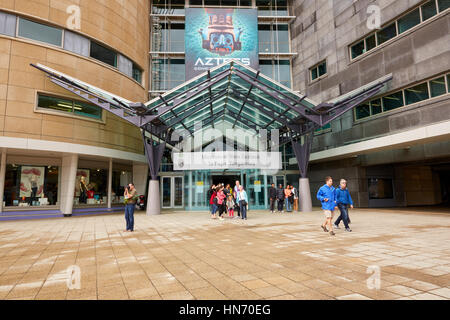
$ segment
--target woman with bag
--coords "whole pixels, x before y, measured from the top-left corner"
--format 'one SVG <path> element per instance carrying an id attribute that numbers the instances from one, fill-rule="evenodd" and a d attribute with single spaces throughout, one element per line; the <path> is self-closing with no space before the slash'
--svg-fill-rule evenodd
<path id="1" fill-rule="evenodd" d="M 211 195 L 209 203 L 210 203 L 211 207 L 211 217 L 212 219 L 216 219 L 216 212 L 218 207 L 217 202 L 217 194 L 216 190 L 213 189 L 212 195 Z"/>
<path id="2" fill-rule="evenodd" d="M 243 220 L 247 220 L 247 211 L 248 199 L 247 194 L 242 185 L 239 187 L 239 191 L 237 194 L 237 201 L 239 204 L 241 215 L 241 216 Z"/>

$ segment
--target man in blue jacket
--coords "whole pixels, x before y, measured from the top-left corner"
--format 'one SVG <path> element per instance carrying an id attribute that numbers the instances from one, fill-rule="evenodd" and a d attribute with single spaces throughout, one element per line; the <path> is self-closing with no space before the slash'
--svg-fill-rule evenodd
<path id="1" fill-rule="evenodd" d="M 336 189 L 336 202 L 338 207 L 340 211 L 340 215 L 334 224 L 337 229 L 339 229 L 339 225 L 342 219 L 347 232 L 351 232 L 352 231 L 349 227 L 348 206 L 353 209 L 353 202 L 349 192 L 347 188 L 347 182 L 345 179 L 341 179 L 340 183 L 340 187 Z"/>
<path id="2" fill-rule="evenodd" d="M 332 186 L 333 182 L 332 178 L 329 176 L 325 178 L 325 184 L 319 189 L 317 194 L 317 198 L 322 204 L 322 208 L 325 215 L 326 219 L 323 225 L 321 226 L 324 232 L 329 232 L 331 236 L 336 234 L 333 232 L 332 223 L 333 214 L 336 207 L 336 201 L 335 188 Z M 330 229 L 328 230 L 326 227 L 327 223 Z"/>

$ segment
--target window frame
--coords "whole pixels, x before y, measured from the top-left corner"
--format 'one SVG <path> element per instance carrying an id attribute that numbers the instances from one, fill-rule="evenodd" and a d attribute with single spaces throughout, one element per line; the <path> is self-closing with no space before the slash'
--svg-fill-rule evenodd
<path id="1" fill-rule="evenodd" d="M 82 120 L 89 121 L 97 123 L 106 124 L 106 114 L 103 109 L 88 102 L 77 99 L 70 97 L 63 96 L 60 94 L 49 92 L 44 92 L 36 89 L 35 94 L 34 112 L 39 113 L 48 114 L 58 116 L 62 116 Z M 57 110 L 44 108 L 39 106 L 39 96 L 43 96 L 57 99 L 72 100 L 72 112 L 59 111 Z M 73 112 L 73 107 L 76 102 L 91 105 L 96 107 L 101 110 L 101 117 L 97 118 L 85 116 L 80 115 Z"/>
<path id="2" fill-rule="evenodd" d="M 55 26 L 48 23 L 42 23 L 41 21 L 32 19 L 18 15 L 16 15 L 16 23 L 15 38 L 23 40 L 31 41 L 58 48 L 59 48 L 65 51 L 69 51 L 64 49 L 65 28 L 60 28 L 59 26 Z M 61 43 L 60 45 L 56 45 L 51 43 L 22 36 L 19 34 L 20 30 L 20 19 L 29 21 L 33 23 L 56 29 L 61 30 Z"/>
<path id="3" fill-rule="evenodd" d="M 377 49 L 377 47 L 387 44 L 401 36 L 408 34 L 425 23 L 430 22 L 442 13 L 450 9 L 448 8 L 442 11 L 439 9 L 438 0 L 430 0 L 428 1 L 424 1 L 414 7 L 410 8 L 400 15 L 393 19 L 380 26 L 380 28 L 375 31 L 373 31 L 353 42 L 348 45 L 348 51 L 350 63 L 356 60 L 370 52 Z M 407 15 L 418 9 L 419 11 L 420 22 L 416 25 L 401 33 L 399 33 L 399 25 L 398 21 Z M 393 23 L 395 23 L 396 29 L 396 36 L 392 37 L 391 39 L 387 40 L 380 44 L 378 40 L 378 33 Z M 423 20 L 423 11 L 422 7 L 430 1 L 434 1 L 436 9 L 436 14 L 425 20 Z M 364 41 L 364 52 L 361 54 L 353 58 L 352 55 L 352 48 L 356 45 L 362 41 Z M 367 50 L 366 43 L 366 39 L 375 34 L 376 45 L 373 49 Z"/>
<path id="4" fill-rule="evenodd" d="M 320 62 L 309 68 L 309 76 L 310 84 L 321 80 L 322 79 L 327 77 L 328 75 L 327 59 L 323 59 L 325 60 L 321 60 Z M 324 74 L 320 75 L 319 72 L 319 66 L 323 64 L 325 64 L 325 67 L 326 71 Z M 315 68 L 317 71 L 317 78 L 313 79 L 312 78 L 312 72 Z"/>

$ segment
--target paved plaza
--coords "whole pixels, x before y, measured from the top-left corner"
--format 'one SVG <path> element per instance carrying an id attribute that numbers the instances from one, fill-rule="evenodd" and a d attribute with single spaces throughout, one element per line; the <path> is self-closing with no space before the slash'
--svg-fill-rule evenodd
<path id="1" fill-rule="evenodd" d="M 167 212 L 159 216 L 148 217 L 143 213 L 135 213 L 136 232 L 132 233 L 123 232 L 125 223 L 121 213 L 81 217 L 1 222 L 0 227 L 0 299 L 418 299 L 450 299 L 450 213 L 435 209 L 427 212 L 420 209 L 355 209 L 350 212 L 353 232 L 349 233 L 338 229 L 334 238 L 320 229 L 323 218 L 322 212 L 272 214 L 261 211 L 249 211 L 247 221 L 235 219 L 211 220 L 207 212 Z M 81 278 L 69 291 L 67 269 L 74 265 L 79 267 Z M 377 289 L 377 269 L 381 280 Z M 78 282 L 80 289 L 72 288 Z"/>

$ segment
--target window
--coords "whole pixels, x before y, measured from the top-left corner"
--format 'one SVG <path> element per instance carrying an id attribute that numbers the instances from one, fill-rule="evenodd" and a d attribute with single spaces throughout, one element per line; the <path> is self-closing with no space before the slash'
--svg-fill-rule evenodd
<path id="1" fill-rule="evenodd" d="M 174 23 L 159 23 L 153 25 L 152 36 L 152 51 L 163 52 L 184 52 L 185 48 L 185 42 L 184 44 L 185 34 L 185 29 L 184 24 Z"/>
<path id="2" fill-rule="evenodd" d="M 181 84 L 185 81 L 185 63 L 184 59 L 153 59 L 152 62 L 152 91 L 164 91 L 172 89 Z"/>
<path id="3" fill-rule="evenodd" d="M 287 0 L 256 0 L 256 5 L 258 8 L 258 15 L 261 16 L 287 16 L 288 14 L 288 9 Z M 241 0 L 241 4 L 242 6 L 242 2 Z"/>
<path id="4" fill-rule="evenodd" d="M 310 69 L 311 76 L 311 80 L 314 80 L 323 76 L 327 73 L 326 61 L 323 62 Z"/>
<path id="5" fill-rule="evenodd" d="M 16 32 L 16 21 L 17 19 L 15 15 L 8 14 L 3 12 L 0 12 L 0 34 L 6 35 L 9 36 L 14 37 Z"/>
<path id="6" fill-rule="evenodd" d="M 429 1 L 421 6 L 422 14 L 422 20 L 425 21 L 433 16 L 437 14 L 436 1 L 434 0 Z"/>
<path id="7" fill-rule="evenodd" d="M 75 33 L 69 31 L 65 31 L 64 34 L 64 49 L 75 53 L 81 55 L 88 57 L 89 55 L 90 41 L 89 39 Z"/>
<path id="8" fill-rule="evenodd" d="M 438 1 L 439 11 L 440 12 L 441 12 L 449 8 L 450 8 L 450 1 L 448 0 L 436 0 Z"/>
<path id="9" fill-rule="evenodd" d="M 449 93 L 450 91 L 450 74 L 448 75 L 447 76 L 447 87 Z"/>
<path id="10" fill-rule="evenodd" d="M 378 43 L 379 45 L 391 39 L 397 35 L 396 24 L 395 22 L 390 25 L 382 29 L 381 31 L 377 32 L 377 37 Z"/>
<path id="11" fill-rule="evenodd" d="M 370 102 L 371 108 L 371 115 L 375 115 L 381 113 L 382 111 L 382 107 L 381 98 L 377 98 L 379 99 L 375 99 Z"/>
<path id="12" fill-rule="evenodd" d="M 50 165 L 34 165 L 32 164 L 26 165 L 6 164 L 3 201 L 6 207 L 25 207 L 52 206 L 56 205 L 58 198 L 58 187 L 59 167 Z"/>
<path id="13" fill-rule="evenodd" d="M 289 33 L 287 24 L 259 24 L 258 27 L 259 52 L 264 53 L 264 52 L 269 53 L 286 53 L 290 51 L 289 46 Z"/>
<path id="14" fill-rule="evenodd" d="M 110 65 L 114 67 L 117 67 L 117 56 L 116 52 L 104 47 L 103 46 L 92 41 L 91 40 L 90 57 L 91 57 L 98 60 Z"/>
<path id="15" fill-rule="evenodd" d="M 357 56 L 362 55 L 365 51 L 365 47 L 364 40 L 361 41 L 351 47 L 351 51 L 352 59 L 356 58 Z"/>
<path id="16" fill-rule="evenodd" d="M 400 91 L 383 97 L 382 99 L 383 103 L 383 111 L 387 111 L 395 109 L 403 106 L 404 105 L 403 100 L 403 95 L 402 91 Z"/>
<path id="17" fill-rule="evenodd" d="M 25 19 L 19 17 L 19 25 L 18 36 L 46 43 L 57 46 L 62 46 L 62 29 L 52 27 L 35 22 Z"/>
<path id="18" fill-rule="evenodd" d="M 406 105 L 429 99 L 428 87 L 428 83 L 423 83 L 416 86 L 409 88 L 405 89 L 405 99 Z"/>
<path id="19" fill-rule="evenodd" d="M 291 87 L 291 68 L 289 60 L 272 60 L 259 60 L 261 73 L 276 81 L 289 88 Z"/>
<path id="20" fill-rule="evenodd" d="M 118 54 L 118 67 L 119 71 L 129 76 L 130 77 L 132 76 L 133 68 L 133 62 L 124 56 L 120 54 Z"/>
<path id="21" fill-rule="evenodd" d="M 430 81 L 430 89 L 431 97 L 436 97 L 442 95 L 446 93 L 445 80 L 444 76 L 440 78 L 436 79 Z"/>
<path id="22" fill-rule="evenodd" d="M 365 104 L 360 105 L 355 108 L 355 116 L 356 120 L 363 119 L 361 118 L 369 117 L 371 114 L 370 109 L 370 105 L 369 103 L 365 103 Z"/>
<path id="23" fill-rule="evenodd" d="M 152 13 L 155 14 L 164 14 L 166 15 L 171 14 L 176 15 L 180 15 L 184 14 L 184 9 L 185 1 L 183 0 L 152 0 Z"/>
<path id="24" fill-rule="evenodd" d="M 417 25 L 421 22 L 420 20 L 420 16 L 419 7 L 408 14 L 398 20 L 398 26 L 399 34 L 400 34 L 408 30 Z"/>
<path id="25" fill-rule="evenodd" d="M 38 108 L 44 109 L 48 109 L 57 111 L 61 112 L 70 113 L 80 116 L 96 119 L 102 119 L 102 109 L 96 106 L 81 102 L 67 99 L 63 98 L 59 98 L 40 94 L 38 96 Z"/>
<path id="26" fill-rule="evenodd" d="M 366 52 L 370 50 L 371 50 L 376 47 L 376 41 L 375 34 L 373 34 L 365 39 L 366 47 Z"/>
<path id="27" fill-rule="evenodd" d="M 140 83 L 142 83 L 142 72 L 140 68 L 137 65 L 133 64 L 132 75 L 133 79 Z"/>

